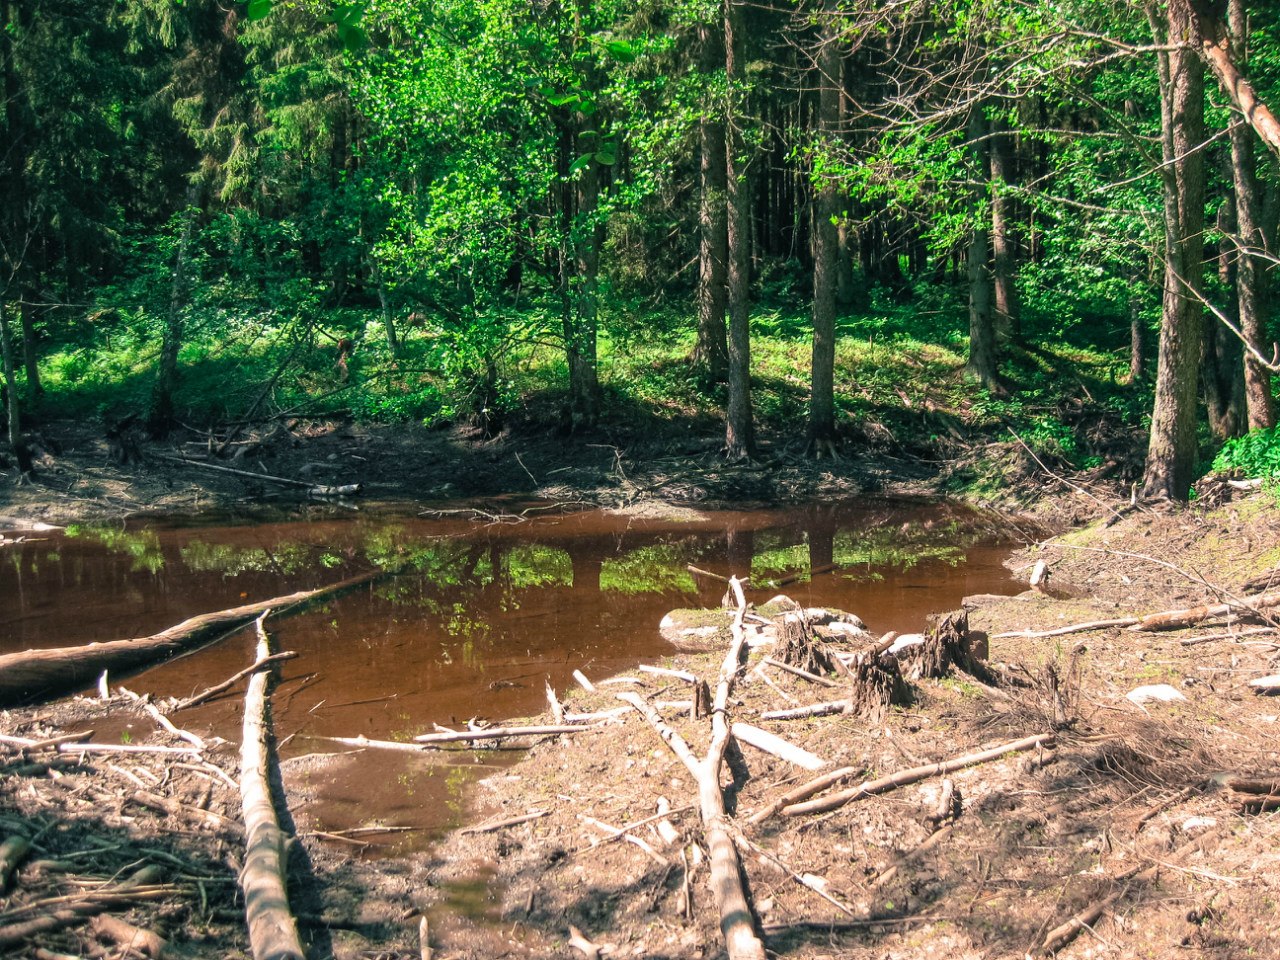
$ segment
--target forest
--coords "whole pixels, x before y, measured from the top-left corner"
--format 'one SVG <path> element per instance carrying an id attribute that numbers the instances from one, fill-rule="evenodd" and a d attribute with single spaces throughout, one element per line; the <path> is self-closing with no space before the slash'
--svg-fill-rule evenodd
<path id="1" fill-rule="evenodd" d="M 1212 459 L 1259 474 L 1280 462 L 1273 389 L 1280 139 L 1280 10 L 1244 0 L 1064 0 L 804 0 L 782 4 L 672 0 L 366 0 L 350 4 L 303 0 L 0 0 L 4 103 L 0 157 L 0 330 L 11 476 L 34 477 L 42 423 L 95 420 L 108 438 L 133 430 L 152 440 L 291 411 L 380 422 L 465 423 L 489 436 L 517 418 L 585 438 L 607 419 L 684 417 L 722 435 L 727 462 L 755 459 L 760 428 L 801 438 L 810 457 L 837 458 L 882 430 L 908 448 L 956 425 L 917 409 L 963 411 L 963 429 L 1016 437 L 1071 468 L 1107 471 L 1148 498 L 1184 499 Z M 1108 423 L 1131 449 L 1108 452 L 1091 423 Z"/>

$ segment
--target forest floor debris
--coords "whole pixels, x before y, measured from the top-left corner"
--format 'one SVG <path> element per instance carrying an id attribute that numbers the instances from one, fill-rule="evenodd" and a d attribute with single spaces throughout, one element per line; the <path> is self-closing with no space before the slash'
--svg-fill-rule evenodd
<path id="1" fill-rule="evenodd" d="M 362 501 L 435 502 L 445 508 L 459 499 L 494 498 L 496 512 L 508 517 L 513 496 L 570 506 L 605 506 L 639 516 L 676 516 L 696 506 L 798 501 L 871 492 L 929 495 L 939 494 L 946 481 L 933 466 L 882 456 L 871 447 L 832 461 L 811 461 L 785 437 L 760 439 L 760 460 L 738 465 L 723 462 L 720 437 L 694 436 L 673 427 L 602 426 L 598 432 L 621 445 L 590 442 L 590 438 L 566 437 L 534 421 L 490 437 L 464 425 L 437 430 L 413 423 L 387 425 L 293 418 L 246 430 L 242 456 L 218 460 L 216 434 L 185 429 L 167 442 L 144 443 L 138 458 L 123 465 L 112 460 L 101 428 L 90 422 L 48 422 L 43 429 L 48 441 L 33 483 L 17 486 L 0 480 L 0 525 L 14 529 L 150 513 L 190 513 L 307 501 L 345 502 L 343 497 L 321 497 L 318 492 L 360 486 Z M 1004 508 L 1019 508 L 1052 492 L 1037 481 L 1010 486 Z M 1096 506 L 1086 497 L 1054 507 L 1056 523 L 1088 515 Z"/>
<path id="2" fill-rule="evenodd" d="M 1038 559 L 1049 565 L 1049 584 L 1014 598 L 974 597 L 966 612 L 970 646 L 986 636 L 985 674 L 903 668 L 912 702 L 886 706 L 875 721 L 855 709 L 769 720 L 762 714 L 840 700 L 851 679 L 832 660 L 831 689 L 792 671 L 758 667 L 771 650 L 754 649 L 728 700 L 729 719 L 761 728 L 828 765 L 813 773 L 770 751 L 730 746 L 725 758 L 727 826 L 744 866 L 749 902 L 770 955 L 799 958 L 1014 957 L 1051 953 L 1070 958 L 1280 956 L 1280 702 L 1249 684 L 1278 672 L 1280 634 L 1267 611 L 1245 623 L 1237 612 L 1180 629 L 1140 634 L 1115 623 L 1169 609 L 1210 606 L 1273 589 L 1280 560 L 1280 508 L 1266 492 L 1189 510 L 1135 510 L 1024 551 L 1010 565 L 1030 572 Z M 725 658 L 723 649 L 673 655 L 660 672 L 635 671 L 632 682 L 554 691 L 563 716 L 593 715 L 600 727 L 540 741 L 519 764 L 480 783 L 469 820 L 481 828 L 456 832 L 425 854 L 397 860 L 362 860 L 357 842 L 320 836 L 300 813 L 290 892 L 310 957 L 419 958 L 424 928 L 435 957 L 576 956 L 596 947 L 606 957 L 645 956 L 687 960 L 723 956 L 718 914 L 712 906 L 695 779 L 644 717 L 618 699 L 620 691 L 657 703 L 662 720 L 701 757 L 710 742 L 711 720 L 691 717 L 690 676 L 714 683 Z M 57 906 L 69 922 L 2 948 L 15 958 L 54 954 L 124 956 L 117 920 L 158 939 L 179 956 L 224 958 L 245 952 L 247 940 L 235 883 L 240 865 L 233 745 L 212 743 L 196 753 L 70 753 L 49 740 L 95 729 L 94 744 L 115 743 L 125 715 L 157 746 L 198 749 L 157 724 L 143 704 L 109 690 L 110 698 L 65 700 L 0 715 L 4 735 L 45 743 L 36 748 L 0 740 L 0 858 L 9 881 L 0 904 L 0 935 Z M 814 812 L 753 817 L 825 772 L 847 767 L 846 801 Z M 1187 699 L 1132 703 L 1131 690 L 1163 683 Z M 1103 620 L 1114 623 L 1056 636 L 1019 635 Z M 837 653 L 883 642 L 828 636 Z M 924 657 L 928 638 L 903 656 Z"/>

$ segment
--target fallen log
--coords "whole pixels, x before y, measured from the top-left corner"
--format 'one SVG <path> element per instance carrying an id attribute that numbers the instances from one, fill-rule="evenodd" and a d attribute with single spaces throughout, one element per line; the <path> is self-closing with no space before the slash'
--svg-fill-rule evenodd
<path id="1" fill-rule="evenodd" d="M 760 715 L 762 720 L 785 720 L 818 717 L 849 712 L 852 707 L 851 700 L 830 701 L 792 708 L 764 712 Z"/>
<path id="2" fill-rule="evenodd" d="M 693 775 L 698 785 L 699 805 L 710 862 L 710 885 L 720 918 L 720 928 L 729 960 L 766 960 L 764 947 L 755 930 L 754 917 L 743 886 L 743 876 L 731 825 L 725 810 L 720 778 L 725 753 L 732 735 L 727 717 L 728 701 L 746 643 L 746 632 L 743 625 L 746 603 L 739 580 L 731 577 L 730 586 L 739 605 L 732 626 L 733 641 L 723 663 L 713 705 L 712 738 L 705 759 L 699 761 L 679 733 L 666 724 L 655 708 L 633 692 L 617 695 L 641 713 Z"/>
<path id="3" fill-rule="evenodd" d="M 830 765 L 828 761 L 769 732 L 745 723 L 735 722 L 731 727 L 731 732 L 736 739 L 753 747 L 809 771 L 815 771 Z"/>
<path id="4" fill-rule="evenodd" d="M 312 482 L 281 477 L 237 469 L 186 458 L 156 454 L 157 459 L 198 467 L 204 469 L 306 490 L 310 494 L 316 496 L 356 496 L 363 491 L 360 483 L 335 486 L 316 485 Z"/>
<path id="5" fill-rule="evenodd" d="M 1013 753 L 1053 745 L 1056 737 L 1052 734 L 1039 734 L 948 760 L 906 769 L 885 777 L 863 783 L 854 788 L 808 802 L 802 802 L 828 788 L 851 779 L 863 771 L 861 767 L 843 767 L 796 788 L 757 811 L 747 821 L 752 824 L 757 824 L 778 813 L 789 816 L 834 810 L 848 803 L 935 776 L 943 775 Z"/>
<path id="6" fill-rule="evenodd" d="M 269 744 L 271 733 L 268 712 L 268 671 L 262 671 L 252 677 L 245 697 L 241 752 L 241 798 L 246 838 L 246 854 L 239 880 L 244 895 L 247 926 L 254 960 L 304 960 L 305 956 L 288 902 L 286 883 L 288 838 L 279 826 L 271 796 L 270 773 L 273 761 Z M 256 623 L 259 636 L 257 659 L 270 655 L 269 640 L 262 623 L 270 611 L 262 612 Z"/>
<path id="7" fill-rule="evenodd" d="M 1280 592 L 1261 595 L 1238 601 L 1183 609 L 1163 611 L 1147 615 L 1128 628 L 1133 631 L 1156 631 L 1177 629 L 1195 624 L 1206 620 L 1233 614 L 1259 614 L 1264 610 L 1280 606 Z"/>
<path id="8" fill-rule="evenodd" d="M 482 823 L 464 828 L 458 831 L 459 835 L 468 835 L 489 832 L 525 823 L 548 815 L 550 811 L 542 810 L 535 810 L 525 814 Z"/>
<path id="9" fill-rule="evenodd" d="M 1226 784 L 1232 791 L 1233 799 L 1240 804 L 1242 812 L 1257 813 L 1280 808 L 1280 778 L 1272 779 L 1263 779 L 1238 776 L 1227 779 Z"/>
<path id="10" fill-rule="evenodd" d="M 7 735 L 0 735 L 0 745 L 19 752 L 24 755 L 43 750 L 55 750 L 59 744 L 86 741 L 92 737 L 93 730 L 74 732 L 40 740 L 35 740 Z"/>
<path id="11" fill-rule="evenodd" d="M 1232 640 L 1276 632 L 1277 627 L 1265 626 L 1216 633 L 1180 639 L 1179 643 L 1183 646 L 1194 646 L 1214 641 L 1228 639 Z"/>
<path id="12" fill-rule="evenodd" d="M 543 736 L 582 732 L 586 730 L 593 729 L 594 725 L 582 724 L 564 724 L 520 727 L 496 727 L 476 730 L 458 731 L 449 731 L 418 735 L 413 738 L 415 743 L 428 744 L 500 739 L 522 736 Z"/>
<path id="13" fill-rule="evenodd" d="M 94 682 L 107 669 L 114 676 L 139 669 L 226 637 L 250 623 L 267 609 L 275 616 L 296 612 L 307 604 L 332 597 L 383 576 L 382 571 L 371 571 L 322 588 L 300 592 L 193 617 L 157 634 L 135 639 L 110 641 L 71 647 L 29 650 L 0 656 L 0 707 L 37 701 L 80 689 Z"/>
<path id="14" fill-rule="evenodd" d="M 139 955 L 156 960 L 165 960 L 170 954 L 166 940 L 153 931 L 140 928 L 121 919 L 107 914 L 99 914 L 90 921 L 90 932 L 99 939 L 109 942 L 119 948 L 124 955 Z"/>
<path id="15" fill-rule="evenodd" d="M 1029 630 L 1005 632 L 992 635 L 991 639 L 1020 638 L 1036 639 L 1053 637 L 1100 629 L 1123 627 L 1132 627 L 1140 622 L 1141 618 L 1136 617 L 1121 618 L 1082 622 L 1054 629 L 1038 631 Z"/>
<path id="16" fill-rule="evenodd" d="M 111 906 L 126 905 L 140 899 L 154 899 L 172 896 L 173 888 L 151 886 L 160 874 L 159 867 L 147 865 L 119 884 L 88 892 L 79 900 L 30 920 L 0 926 L 0 949 L 7 948 L 60 928 L 83 922 L 91 915 Z"/>
<path id="17" fill-rule="evenodd" d="M 1268 695 L 1280 694 L 1280 674 L 1251 679 L 1248 685 L 1260 694 L 1270 694 Z"/>
<path id="18" fill-rule="evenodd" d="M 31 841 L 25 836 L 15 834 L 5 839 L 0 846 L 0 892 L 6 891 L 11 876 L 18 865 L 29 852 L 31 848 Z"/>
<path id="19" fill-rule="evenodd" d="M 838 683 L 828 678 L 817 675 L 767 656 L 762 659 L 762 664 L 766 664 L 782 670 L 822 686 L 833 687 L 839 687 Z"/>

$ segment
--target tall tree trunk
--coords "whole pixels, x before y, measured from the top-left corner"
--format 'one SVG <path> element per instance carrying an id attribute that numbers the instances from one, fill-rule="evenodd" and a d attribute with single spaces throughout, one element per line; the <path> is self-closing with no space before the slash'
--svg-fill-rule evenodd
<path id="1" fill-rule="evenodd" d="M 1237 123 L 1231 129 L 1231 163 L 1236 202 L 1237 234 L 1240 246 L 1237 274 L 1237 294 L 1240 328 L 1248 344 L 1265 356 L 1267 349 L 1264 307 L 1268 282 L 1267 263 L 1261 258 L 1268 246 L 1263 230 L 1264 212 L 1252 131 Z M 1276 411 L 1271 372 L 1246 350 L 1243 359 L 1248 428 L 1253 429 L 1276 426 Z M 1228 18 L 1231 50 L 1242 67 L 1247 65 L 1247 18 L 1243 0 L 1230 0 Z"/>
<path id="2" fill-rule="evenodd" d="M 559 238 L 555 252 L 556 262 L 557 292 L 560 303 L 562 336 L 570 380 L 568 399 L 562 411 L 563 424 L 570 432 L 578 427 L 573 410 L 573 375 L 578 367 L 576 317 L 574 299 L 574 262 L 572 244 L 574 222 L 575 190 L 570 178 L 570 169 L 573 162 L 574 137 L 571 116 L 566 108 L 558 108 L 556 112 L 557 134 L 557 183 L 553 191 L 552 205 L 558 220 Z"/>
<path id="3" fill-rule="evenodd" d="M 384 332 L 389 353 L 393 360 L 398 358 L 400 347 L 399 338 L 390 304 L 390 300 L 381 268 L 375 264 L 372 268 L 376 283 L 378 297 L 384 325 Z"/>
<path id="4" fill-rule="evenodd" d="M 35 363 L 35 341 L 29 300 L 36 240 L 32 214 L 33 201 L 27 183 L 28 164 L 34 127 L 24 84 L 16 62 L 16 48 L 30 22 L 33 10 L 6 0 L 0 0 L 0 94 L 3 98 L 3 134 L 0 138 L 0 169 L 5 175 L 0 181 L 0 268 L 6 272 L 0 290 L 0 302 L 13 291 L 19 295 L 23 353 L 28 377 L 28 398 L 34 401 L 41 391 L 38 370 Z M 6 378 L 11 439 L 23 476 L 31 472 L 30 456 L 20 437 L 18 410 L 20 403 L 11 378 Z M 16 365 L 16 342 L 6 319 L 4 338 L 6 368 Z"/>
<path id="5" fill-rule="evenodd" d="M 1002 117 L 991 120 L 990 158 L 993 268 L 995 320 L 999 333 L 1015 341 L 1021 340 L 1020 313 L 1016 290 L 1017 246 L 1013 230 L 1016 217 L 1016 206 L 1011 188 L 1015 177 L 1012 137 Z"/>
<path id="6" fill-rule="evenodd" d="M 808 431 L 808 448 L 815 457 L 820 457 L 824 451 L 835 457 L 834 392 L 835 319 L 835 300 L 840 252 L 836 222 L 839 216 L 838 192 L 834 178 L 825 175 L 817 184 L 814 216 L 813 325 L 810 405 Z M 819 48 L 816 59 L 819 86 L 818 133 L 824 150 L 833 147 L 839 132 L 839 105 L 841 89 L 841 60 L 833 19 L 836 14 L 834 0 L 826 0 L 824 6 L 828 19 L 819 33 Z"/>
<path id="7" fill-rule="evenodd" d="M 846 216 L 841 216 L 837 232 L 836 295 L 836 303 L 845 308 L 855 305 L 858 299 L 853 267 L 854 245 L 853 231 Z"/>
<path id="8" fill-rule="evenodd" d="M 698 326 L 693 363 L 704 371 L 711 383 L 723 383 L 728 376 L 728 352 L 726 323 L 728 236 L 726 199 L 727 193 L 727 168 L 724 114 L 724 105 L 708 94 L 704 99 L 699 125 L 700 159 L 699 229 Z M 700 63 L 704 79 L 718 71 L 724 62 L 720 33 L 702 24 L 699 28 Z"/>
<path id="9" fill-rule="evenodd" d="M 1130 297 L 1129 305 L 1130 323 L 1130 360 L 1129 383 L 1139 383 L 1146 375 L 1145 323 L 1142 316 L 1141 301 L 1136 295 Z"/>
<path id="10" fill-rule="evenodd" d="M 975 214 L 978 204 L 976 194 L 972 202 L 975 213 L 967 254 L 970 333 L 968 358 L 965 370 L 992 393 L 1000 393 L 1003 389 L 999 383 L 995 325 L 992 307 L 992 280 L 990 268 L 990 238 L 986 224 Z M 976 106 L 971 112 L 968 124 L 971 155 L 974 162 L 976 180 L 982 182 L 988 179 L 987 151 L 984 143 L 986 127 L 981 108 Z"/>
<path id="11" fill-rule="evenodd" d="M 598 420 L 599 391 L 597 356 L 598 300 L 598 279 L 602 229 L 596 225 L 600 189 L 600 166 L 593 161 L 580 172 L 577 187 L 577 209 L 574 230 L 575 287 L 573 300 L 574 326 L 569 354 L 570 400 L 571 419 L 575 428 L 592 428 Z"/>
<path id="12" fill-rule="evenodd" d="M 1193 51 L 1180 47 L 1158 55 L 1161 94 L 1165 252 L 1162 311 L 1154 402 L 1143 486 L 1144 497 L 1187 500 L 1197 454 L 1196 431 L 1196 392 L 1203 334 L 1203 307 L 1187 286 L 1198 288 L 1203 271 L 1204 190 L 1205 182 L 1203 152 L 1199 149 L 1204 141 L 1204 65 Z M 1169 5 L 1164 30 L 1151 13 L 1156 43 L 1192 34 L 1187 9 L 1177 1 Z"/>
<path id="13" fill-rule="evenodd" d="M 1211 433 L 1220 441 L 1243 434 L 1246 419 L 1243 367 L 1243 350 L 1239 340 L 1224 323 L 1210 321 L 1205 324 L 1203 361 L 1201 367 L 1205 401 Z M 1236 227 L 1232 201 L 1229 196 L 1219 209 L 1217 231 L 1221 239 L 1218 245 L 1217 256 L 1219 278 L 1225 289 L 1231 289 L 1236 280 L 1237 272 L 1231 246 Z"/>
<path id="14" fill-rule="evenodd" d="M 16 385 L 15 364 L 15 347 L 3 297 L 0 291 L 0 356 L 3 362 L 3 372 L 6 396 L 8 438 L 18 466 L 20 483 L 26 480 L 34 473 L 32 458 L 21 431 L 20 402 Z"/>
<path id="15" fill-rule="evenodd" d="M 28 290 L 24 293 L 20 307 L 22 334 L 23 357 L 27 383 L 27 395 L 30 402 L 34 404 L 44 392 L 39 373 L 37 341 L 34 322 L 35 306 L 30 299 L 32 292 Z"/>
<path id="16" fill-rule="evenodd" d="M 178 357 L 185 335 L 183 311 L 187 294 L 187 278 L 190 247 L 199 210 L 202 187 L 194 182 L 188 189 L 183 228 L 175 258 L 171 280 L 170 299 L 163 336 L 158 374 L 148 415 L 148 429 L 152 436 L 158 438 L 166 437 L 174 425 L 174 407 L 173 398 L 178 378 Z"/>
<path id="17" fill-rule="evenodd" d="M 749 289 L 750 200 L 749 163 L 741 132 L 740 90 L 736 89 L 743 80 L 743 35 L 739 0 L 725 0 L 723 9 L 726 53 L 726 74 L 729 87 L 727 154 L 727 226 L 728 242 L 729 382 L 725 449 L 726 457 L 734 462 L 755 456 L 754 429 L 750 390 L 750 312 Z"/>

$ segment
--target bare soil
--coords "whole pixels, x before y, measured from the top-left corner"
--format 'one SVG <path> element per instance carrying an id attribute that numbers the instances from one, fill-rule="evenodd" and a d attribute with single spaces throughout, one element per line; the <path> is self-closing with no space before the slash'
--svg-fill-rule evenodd
<path id="1" fill-rule="evenodd" d="M 833 699 L 833 690 L 752 661 L 735 688 L 732 717 L 763 726 L 836 765 L 858 768 L 851 784 L 1034 734 L 1054 733 L 1054 749 L 1004 757 L 950 774 L 962 806 L 948 832 L 909 858 L 933 834 L 942 778 L 933 777 L 823 813 L 744 824 L 749 814 L 813 775 L 744 745 L 729 757 L 727 802 L 749 844 L 743 872 L 770 953 L 793 958 L 1022 957 L 1038 953 L 1048 932 L 1094 904 L 1106 903 L 1058 953 L 1072 957 L 1280 957 L 1280 811 L 1246 812 L 1225 779 L 1231 773 L 1280 779 L 1280 701 L 1253 693 L 1249 679 L 1280 672 L 1280 634 L 1271 622 L 1216 621 L 1155 635 L 1112 628 L 1040 638 L 998 636 L 1257 594 L 1280 563 L 1280 508 L 1266 492 L 1235 499 L 1217 489 L 1191 510 L 1107 509 L 1096 524 L 1030 548 L 1011 561 L 1024 575 L 1038 558 L 1050 566 L 1049 591 L 971 601 L 970 628 L 988 634 L 990 674 L 983 683 L 963 673 L 913 683 L 914 701 L 874 722 L 855 716 L 761 722 L 761 711 Z M 424 855 L 394 861 L 361 859 L 358 836 L 334 839 L 300 818 L 291 863 L 291 893 L 312 957 L 419 957 L 422 916 L 436 957 L 580 956 L 568 943 L 572 926 L 612 956 L 723 957 L 691 775 L 634 711 L 590 731 L 540 742 L 516 766 L 483 782 L 470 820 L 483 824 L 536 811 L 538 818 L 483 833 L 452 834 Z M 234 745 L 223 743 L 194 756 L 85 755 L 0 746 L 0 832 L 34 841 L 0 901 L 0 933 L 60 905 L 77 907 L 83 920 L 0 947 L 6 957 L 126 956 L 83 921 L 106 911 L 168 938 L 174 956 L 234 958 L 248 951 L 235 882 L 241 861 Z M 556 438 L 481 441 L 437 435 L 441 444 L 461 444 L 475 470 L 405 458 L 388 430 L 294 424 L 293 433 L 317 432 L 243 467 L 292 476 L 298 461 L 340 464 L 332 482 L 365 481 L 372 495 L 457 496 L 519 489 L 501 481 L 527 469 L 541 493 L 606 491 L 620 503 L 659 498 L 684 483 L 727 497 L 741 480 L 713 487 L 714 450 L 671 466 L 584 445 L 558 465 Z M 52 521 L 150 504 L 172 510 L 234 502 L 260 491 L 152 459 L 127 483 L 85 431 L 83 448 L 69 446 L 45 465 L 46 486 L 30 501 L 23 490 L 0 513 Z M 0 734 L 34 739 L 94 728 L 96 742 L 180 746 L 125 695 L 105 700 L 72 700 L 0 714 Z M 660 700 L 688 696 L 684 682 L 637 674 L 628 682 L 559 693 L 573 711 L 611 708 L 623 688 Z M 144 895 L 102 904 L 99 888 L 148 865 L 160 868 L 161 880 Z M 606 832 L 653 816 L 664 796 L 679 839 L 667 844 L 650 824 L 632 831 L 652 852 Z M 302 792 L 333 758 L 315 755 L 288 762 L 282 772 L 286 792 Z M 666 665 L 715 681 L 723 653 L 674 655 Z M 708 722 L 663 711 L 699 755 L 707 747 Z M 1125 694 L 1152 684 L 1170 684 L 1186 700 L 1133 704 Z M 855 480 L 795 468 L 805 494 Z M 774 464 L 757 490 L 776 496 L 785 465 Z"/>
<path id="2" fill-rule="evenodd" d="M 721 440 L 666 430 L 601 429 L 588 435 L 569 436 L 531 422 L 491 437 L 464 425 L 430 430 L 419 424 L 378 425 L 336 421 L 286 420 L 251 431 L 220 453 L 206 434 L 188 430 L 164 443 L 136 438 L 139 459 L 116 463 L 100 426 L 62 421 L 46 424 L 41 432 L 35 481 L 17 485 L 15 469 L 0 472 L 0 524 L 12 526 L 156 513 L 186 513 L 308 498 L 304 489 L 208 469 L 210 465 L 325 486 L 361 484 L 363 500 L 417 502 L 518 496 L 587 505 L 620 505 L 648 502 L 701 504 L 792 501 L 881 490 L 908 493 L 936 493 L 939 478 L 925 468 L 866 454 L 816 462 L 804 457 L 802 447 L 762 440 L 760 461 L 728 466 L 720 455 Z"/>
<path id="3" fill-rule="evenodd" d="M 915 702 L 875 724 L 853 715 L 761 724 L 831 763 L 863 771 L 849 785 L 1039 733 L 1056 733 L 1057 748 L 980 764 L 950 775 L 964 809 L 937 845 L 903 862 L 940 827 L 928 819 L 939 803 L 939 776 L 807 818 L 777 817 L 743 829 L 748 840 L 769 852 L 744 855 L 745 874 L 770 952 L 797 958 L 1020 957 L 1039 954 L 1047 933 L 1094 903 L 1117 898 L 1057 954 L 1066 957 L 1280 957 L 1280 812 L 1242 813 L 1239 796 L 1223 786 L 1230 772 L 1280 776 L 1280 701 L 1254 694 L 1247 680 L 1278 671 L 1280 631 L 1221 620 L 1167 633 L 1139 633 L 1113 628 L 1046 638 L 998 637 L 1000 633 L 1061 626 L 1219 600 L 1280 565 L 1280 511 L 1268 495 L 1203 510 L 1131 513 L 1112 526 L 1097 525 L 1030 549 L 1014 561 L 1023 568 L 1042 558 L 1069 588 L 972 602 L 970 628 L 988 633 L 995 688 L 963 674 L 914 684 Z M 440 941 L 452 956 L 563 955 L 570 924 L 619 955 L 697 958 L 723 955 L 705 861 L 696 866 L 700 832 L 693 779 L 642 718 L 634 713 L 605 728 L 539 745 L 511 775 L 487 781 L 487 813 L 497 819 L 539 809 L 547 816 L 492 833 L 451 838 L 426 878 L 440 890 L 462 881 L 481 863 L 493 870 L 491 921 Z M 744 745 L 730 767 L 729 797 L 742 820 L 811 774 Z M 753 722 L 761 711 L 832 699 L 832 691 L 773 669 L 766 685 L 750 668 L 737 687 L 733 716 Z M 628 842 L 610 842 L 602 823 L 620 827 L 653 816 L 660 796 L 678 809 L 679 842 L 665 845 L 652 825 L 635 830 L 666 862 Z M 666 717 L 700 755 L 708 739 L 708 724 L 668 712 Z M 1170 684 L 1186 700 L 1132 704 L 1125 694 L 1152 684 Z M 714 680 L 722 654 L 673 657 L 671 665 Z M 573 709 L 606 709 L 617 686 L 568 696 Z M 647 697 L 672 697 L 674 691 L 637 674 Z M 797 880 L 803 876 L 844 906 L 842 910 Z"/>

